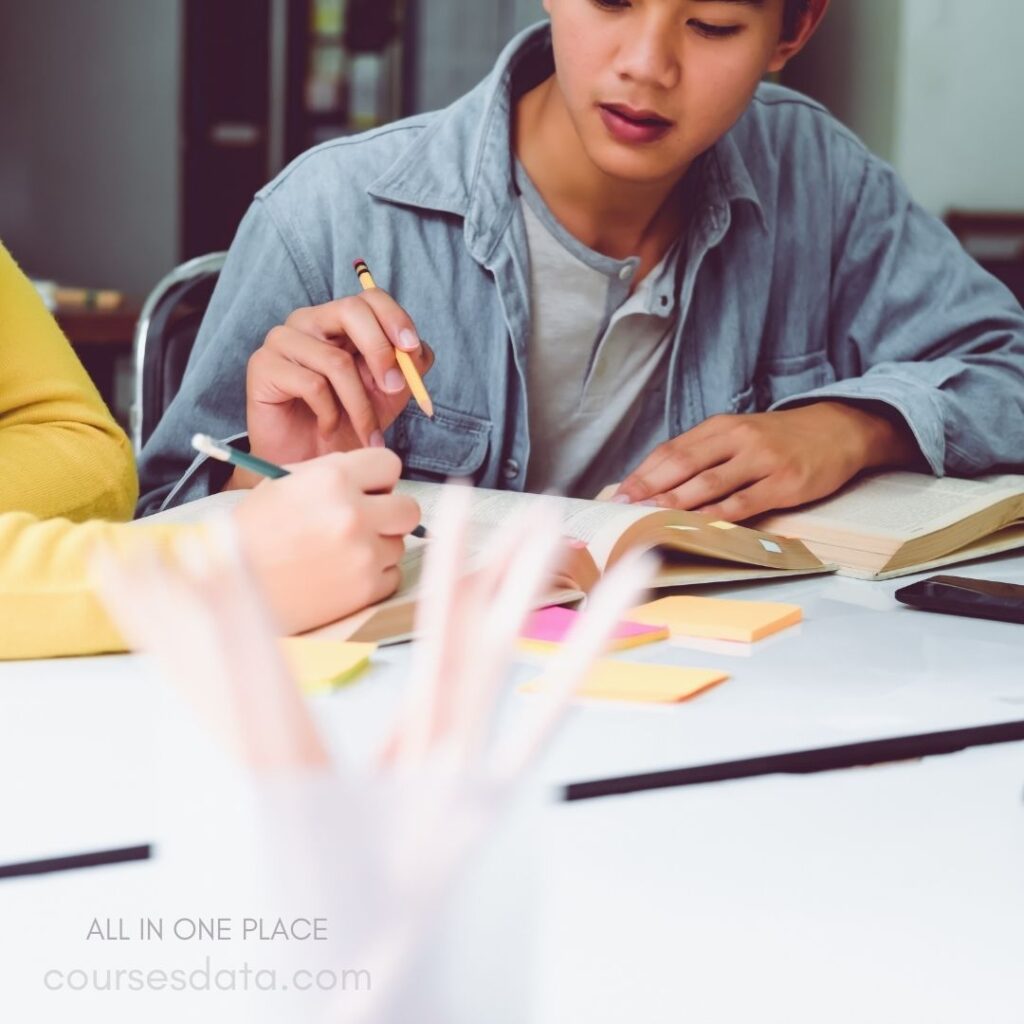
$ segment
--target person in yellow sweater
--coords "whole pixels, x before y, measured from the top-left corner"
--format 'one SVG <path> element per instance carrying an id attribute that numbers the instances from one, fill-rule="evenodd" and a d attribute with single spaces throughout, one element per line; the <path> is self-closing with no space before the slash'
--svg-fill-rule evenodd
<path id="1" fill-rule="evenodd" d="M 202 526 L 118 522 L 130 518 L 137 496 L 137 478 L 130 447 L 56 323 L 9 252 L 0 243 L 0 659 L 47 657 L 121 651 L 125 646 L 90 585 L 90 563 L 99 543 L 127 554 L 148 544 L 168 548 L 183 534 L 204 532 Z M 415 501 L 392 492 L 402 470 L 397 456 L 382 449 L 321 457 L 296 468 L 290 477 L 258 485 L 233 511 L 242 548 L 284 631 L 297 632 L 328 622 L 389 595 L 397 588 L 404 536 L 420 521 Z"/>

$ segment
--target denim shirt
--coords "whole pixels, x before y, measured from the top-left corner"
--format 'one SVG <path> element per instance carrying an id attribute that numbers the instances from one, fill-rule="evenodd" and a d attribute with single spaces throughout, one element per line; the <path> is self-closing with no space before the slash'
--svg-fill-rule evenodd
<path id="1" fill-rule="evenodd" d="M 700 190 L 685 228 L 672 299 L 674 320 L 666 375 L 645 394 L 637 437 L 670 439 L 717 413 L 749 413 L 826 398 L 881 403 L 906 420 L 932 472 L 967 475 L 1024 462 L 1024 311 L 1005 288 L 970 259 L 943 225 L 912 202 L 896 174 L 815 103 L 782 87 L 762 85 L 742 118 L 699 161 Z M 542 23 L 513 39 L 484 83 L 443 111 L 415 117 L 365 134 L 328 142 L 304 154 L 257 195 L 237 234 L 199 334 L 183 384 L 142 454 L 140 515 L 195 499 L 222 487 L 227 469 L 193 454 L 188 441 L 197 430 L 245 446 L 245 364 L 268 332 L 298 309 L 359 291 L 351 263 L 365 256 L 378 282 L 402 304 L 437 355 L 427 381 L 437 415 L 430 421 L 411 403 L 385 435 L 412 479 L 471 478 L 483 487 L 523 489 L 530 452 L 525 377 L 530 320 L 528 247 L 515 179 L 509 131 L 517 97 L 553 72 L 549 27 Z M 624 477 L 649 452 L 627 442 L 606 468 L 609 482 Z"/>

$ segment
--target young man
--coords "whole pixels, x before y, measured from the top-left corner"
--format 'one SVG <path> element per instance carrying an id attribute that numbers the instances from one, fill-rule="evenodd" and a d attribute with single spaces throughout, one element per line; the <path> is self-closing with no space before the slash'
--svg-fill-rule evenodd
<path id="1" fill-rule="evenodd" d="M 826 10 L 828 0 L 544 0 L 551 21 L 513 40 L 488 80 L 449 109 L 313 149 L 259 194 L 241 227 L 205 322 L 184 386 L 142 458 L 143 512 L 251 481 L 190 457 L 187 440 L 197 428 L 245 445 L 267 459 L 293 463 L 330 450 L 386 444 L 399 453 L 411 478 L 470 477 L 484 486 L 594 494 L 608 482 L 623 481 L 617 501 L 650 501 L 736 519 L 828 495 L 862 469 L 892 465 L 967 475 L 1019 460 L 1024 449 L 1024 313 L 1005 289 L 975 266 L 941 224 L 914 205 L 893 173 L 812 101 L 760 80 L 785 65 L 806 43 Z M 437 415 L 429 420 L 417 410 L 396 366 L 394 348 L 407 349 L 425 372 Z M 365 256 L 382 290 L 359 294 L 351 263 Z"/>

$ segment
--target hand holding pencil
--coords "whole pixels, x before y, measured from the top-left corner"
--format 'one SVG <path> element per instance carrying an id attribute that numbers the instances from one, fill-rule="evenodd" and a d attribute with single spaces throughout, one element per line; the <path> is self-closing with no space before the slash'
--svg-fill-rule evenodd
<path id="1" fill-rule="evenodd" d="M 432 406 L 422 379 L 433 364 L 433 353 L 419 337 L 412 319 L 388 293 L 374 286 L 368 271 L 360 277 L 364 289 L 358 294 L 293 312 L 286 322 L 270 331 L 261 347 L 250 358 L 247 373 L 247 426 L 252 454 L 276 464 L 293 464 L 332 452 L 384 446 L 384 432 L 414 398 L 429 416 Z M 232 486 L 251 486 L 257 481 L 239 468 L 232 479 Z"/>

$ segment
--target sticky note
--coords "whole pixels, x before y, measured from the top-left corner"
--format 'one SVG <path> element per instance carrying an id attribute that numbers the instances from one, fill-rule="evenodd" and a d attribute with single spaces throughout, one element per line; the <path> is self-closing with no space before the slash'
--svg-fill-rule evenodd
<path id="1" fill-rule="evenodd" d="M 531 613 L 520 634 L 522 646 L 528 649 L 546 651 L 563 642 L 579 616 L 578 612 L 564 607 L 552 606 Z M 612 651 L 623 650 L 666 639 L 669 635 L 668 627 L 631 622 L 622 622 L 617 625 L 606 649 Z"/>
<path id="2" fill-rule="evenodd" d="M 711 527 L 725 531 L 733 530 L 737 528 L 737 524 L 724 521 L 715 521 L 709 524 Z"/>
<path id="3" fill-rule="evenodd" d="M 350 681 L 368 666 L 370 658 L 377 648 L 376 644 L 343 642 L 324 639 L 298 637 L 282 639 L 281 643 L 286 659 L 304 691 L 308 693 L 321 693 Z"/>
<path id="4" fill-rule="evenodd" d="M 670 596 L 632 610 L 629 617 L 637 622 L 667 626 L 672 634 L 748 642 L 755 641 L 802 621 L 802 609 L 798 606 L 789 604 L 683 596 Z"/>
<path id="5" fill-rule="evenodd" d="M 659 664 L 636 663 L 610 659 L 596 661 L 578 695 L 582 698 L 645 703 L 677 703 L 688 699 L 727 679 L 729 674 L 717 670 L 679 667 Z M 547 687 L 547 681 L 542 677 L 526 684 L 520 688 L 523 693 L 543 692 Z"/>

